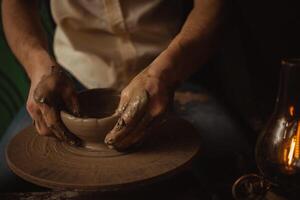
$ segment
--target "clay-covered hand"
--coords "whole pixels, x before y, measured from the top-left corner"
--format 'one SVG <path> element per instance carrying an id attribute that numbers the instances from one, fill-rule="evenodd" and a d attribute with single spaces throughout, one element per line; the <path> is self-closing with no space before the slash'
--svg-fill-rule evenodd
<path id="1" fill-rule="evenodd" d="M 121 99 L 117 110 L 117 114 L 121 116 L 112 130 L 105 138 L 105 143 L 110 147 L 120 151 L 126 150 L 130 147 L 134 146 L 142 141 L 147 133 L 146 129 L 149 125 L 152 120 L 162 115 L 166 110 L 168 106 L 172 100 L 173 95 L 173 91 L 165 85 L 164 81 L 160 80 L 160 79 L 150 75 L 147 68 L 136 76 L 129 84 L 126 88 L 122 90 L 121 95 Z"/>
<path id="2" fill-rule="evenodd" d="M 38 133 L 41 135 L 55 136 L 58 139 L 69 143 L 73 145 L 79 145 L 80 143 L 79 139 L 68 131 L 63 124 L 60 118 L 60 110 L 64 108 L 75 115 L 78 115 L 79 111 L 78 99 L 71 78 L 60 68 L 62 67 L 52 67 L 51 72 L 42 76 L 38 81 L 32 81 L 30 90 L 27 102 L 27 109 L 32 118 Z"/>

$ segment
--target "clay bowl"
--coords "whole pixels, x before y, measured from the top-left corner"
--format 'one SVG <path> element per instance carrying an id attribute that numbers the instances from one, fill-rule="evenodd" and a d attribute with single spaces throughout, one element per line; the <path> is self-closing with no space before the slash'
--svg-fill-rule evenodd
<path id="1" fill-rule="evenodd" d="M 118 116 L 114 114 L 117 107 L 120 99 L 120 95 L 114 90 L 108 89 L 92 89 L 83 91 L 78 94 L 78 98 L 80 107 L 80 117 L 77 117 L 65 111 L 61 111 L 61 118 L 67 129 L 78 137 L 82 140 L 82 146 L 89 149 L 94 150 L 101 150 L 104 148 L 108 149 L 104 143 L 105 136 L 111 130 L 118 120 Z"/>

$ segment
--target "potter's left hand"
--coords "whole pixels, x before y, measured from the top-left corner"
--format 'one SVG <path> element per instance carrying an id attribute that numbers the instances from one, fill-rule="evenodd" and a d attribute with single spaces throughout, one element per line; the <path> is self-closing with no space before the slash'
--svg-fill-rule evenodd
<path id="1" fill-rule="evenodd" d="M 150 74 L 148 68 L 147 68 L 137 75 L 121 93 L 121 99 L 117 111 L 120 117 L 114 128 L 112 130 L 105 138 L 105 142 L 108 146 L 116 149 L 120 151 L 125 150 L 131 147 L 140 142 L 144 137 L 147 131 L 145 130 L 149 125 L 152 120 L 163 114 L 166 110 L 173 97 L 173 91 L 165 85 L 165 82 L 158 78 Z"/>

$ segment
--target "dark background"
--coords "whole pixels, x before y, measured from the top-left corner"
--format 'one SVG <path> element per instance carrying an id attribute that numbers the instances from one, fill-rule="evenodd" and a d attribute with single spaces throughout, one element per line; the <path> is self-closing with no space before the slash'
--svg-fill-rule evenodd
<path id="1" fill-rule="evenodd" d="M 200 73 L 196 80 L 202 82 L 226 104 L 230 107 L 233 113 L 247 126 L 253 130 L 260 131 L 273 110 L 278 88 L 281 63 L 281 60 L 285 58 L 300 58 L 300 2 L 289 0 L 282 1 L 276 0 L 227 0 L 225 10 L 225 19 L 224 27 L 222 31 L 222 41 L 216 53 L 212 58 L 208 66 Z"/>

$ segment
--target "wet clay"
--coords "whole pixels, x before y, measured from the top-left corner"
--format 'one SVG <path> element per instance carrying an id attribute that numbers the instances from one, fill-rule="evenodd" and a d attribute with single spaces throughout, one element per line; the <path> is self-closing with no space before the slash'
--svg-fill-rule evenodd
<path id="1" fill-rule="evenodd" d="M 23 130 L 11 140 L 6 150 L 6 157 L 8 165 L 13 172 L 22 178 L 38 185 L 55 189 L 103 190 L 110 190 L 123 189 L 149 183 L 168 176 L 178 172 L 186 167 L 199 152 L 199 139 L 197 133 L 191 124 L 184 120 L 176 117 L 169 117 L 159 127 L 151 129 L 151 135 L 140 148 L 133 152 L 123 154 L 107 148 L 99 151 L 92 151 L 87 148 L 82 148 L 74 147 L 50 137 L 44 137 L 38 136 L 34 127 L 29 127 Z"/>
<path id="2" fill-rule="evenodd" d="M 193 92 L 187 91 L 183 92 L 176 92 L 174 98 L 174 100 L 180 104 L 181 105 L 186 105 L 186 104 L 194 102 L 201 103 L 208 101 L 209 98 L 211 98 L 207 95 L 200 93 Z"/>
<path id="3" fill-rule="evenodd" d="M 107 147 L 104 143 L 104 139 L 107 133 L 113 128 L 117 121 L 119 116 L 115 113 L 120 99 L 120 95 L 116 91 L 109 89 L 91 89 L 79 93 L 78 96 L 80 111 L 80 118 L 64 111 L 61 112 L 61 118 L 68 130 L 82 140 L 83 147 L 93 150 L 100 150 Z"/>

